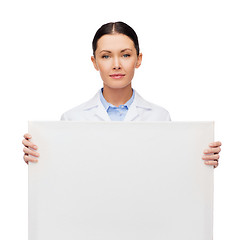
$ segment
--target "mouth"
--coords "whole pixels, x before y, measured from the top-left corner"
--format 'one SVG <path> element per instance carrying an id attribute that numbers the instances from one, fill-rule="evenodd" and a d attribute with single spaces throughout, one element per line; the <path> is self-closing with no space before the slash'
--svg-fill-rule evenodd
<path id="1" fill-rule="evenodd" d="M 116 79 L 120 79 L 124 77 L 126 75 L 124 74 L 114 74 L 110 75 L 110 77 Z"/>

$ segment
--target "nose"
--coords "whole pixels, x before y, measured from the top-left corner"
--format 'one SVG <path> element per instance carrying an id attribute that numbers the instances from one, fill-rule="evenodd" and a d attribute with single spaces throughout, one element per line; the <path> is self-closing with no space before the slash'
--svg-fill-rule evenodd
<path id="1" fill-rule="evenodd" d="M 113 69 L 120 69 L 121 68 L 119 59 L 116 57 L 114 59 L 113 65 Z"/>

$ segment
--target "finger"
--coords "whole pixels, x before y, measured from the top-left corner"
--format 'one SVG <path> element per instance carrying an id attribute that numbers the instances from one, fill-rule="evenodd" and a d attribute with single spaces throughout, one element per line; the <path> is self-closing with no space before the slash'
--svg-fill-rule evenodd
<path id="1" fill-rule="evenodd" d="M 26 135 L 25 133 L 23 137 L 26 139 L 31 139 L 33 137 L 28 133 L 26 133 Z"/>
<path id="2" fill-rule="evenodd" d="M 209 147 L 218 147 L 222 145 L 223 144 L 219 141 L 215 142 L 213 142 L 209 144 Z"/>
<path id="3" fill-rule="evenodd" d="M 219 160 L 220 157 L 219 154 L 213 154 L 211 155 L 203 155 L 202 158 L 204 160 Z"/>
<path id="4" fill-rule="evenodd" d="M 28 162 L 29 161 L 25 160 L 25 156 L 24 154 L 23 158 L 26 164 L 28 164 Z"/>
<path id="5" fill-rule="evenodd" d="M 24 155 L 24 157 L 23 158 L 26 163 L 31 162 L 38 162 L 38 159 L 35 158 L 30 156 L 31 155 Z"/>
<path id="6" fill-rule="evenodd" d="M 26 147 L 24 147 L 23 150 L 24 153 L 28 155 L 32 155 L 33 156 L 38 157 L 41 155 L 39 153 Z"/>
<path id="7" fill-rule="evenodd" d="M 215 147 L 213 148 L 205 149 L 204 152 L 205 154 L 214 153 L 218 153 L 222 150 L 221 149 L 220 147 Z"/>
<path id="8" fill-rule="evenodd" d="M 26 147 L 30 147 L 36 150 L 37 150 L 37 146 L 33 143 L 25 139 L 23 139 L 22 144 Z"/>
<path id="9" fill-rule="evenodd" d="M 205 161 L 205 164 L 208 165 L 214 166 L 215 168 L 219 165 L 218 161 Z"/>

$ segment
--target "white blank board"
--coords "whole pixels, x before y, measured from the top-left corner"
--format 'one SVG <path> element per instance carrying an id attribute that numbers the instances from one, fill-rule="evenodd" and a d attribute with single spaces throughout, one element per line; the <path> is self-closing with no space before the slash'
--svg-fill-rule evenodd
<path id="1" fill-rule="evenodd" d="M 213 139 L 213 122 L 62 122 L 41 122 L 31 121 L 29 125 L 29 133 L 33 136 L 32 140 L 39 148 L 39 163 L 29 163 L 29 240 L 67 240 L 194 240 L 212 240 L 213 216 L 213 167 L 205 165 L 202 159 L 203 151 Z"/>

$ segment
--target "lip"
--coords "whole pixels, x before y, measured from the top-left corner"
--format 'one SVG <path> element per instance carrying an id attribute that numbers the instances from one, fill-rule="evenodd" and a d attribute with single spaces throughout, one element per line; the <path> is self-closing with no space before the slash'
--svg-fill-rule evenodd
<path id="1" fill-rule="evenodd" d="M 119 74 L 121 73 L 117 74 L 114 74 L 110 75 L 111 78 L 118 79 L 122 78 L 126 75 L 124 74 Z"/>

